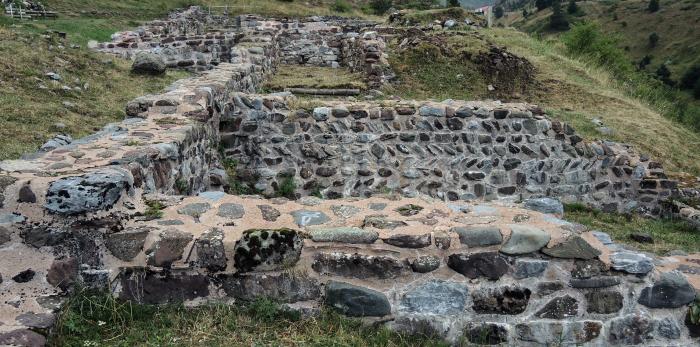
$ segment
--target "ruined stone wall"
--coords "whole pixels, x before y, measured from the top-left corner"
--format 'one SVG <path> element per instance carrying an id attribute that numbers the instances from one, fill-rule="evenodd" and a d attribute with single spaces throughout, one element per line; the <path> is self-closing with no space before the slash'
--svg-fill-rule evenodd
<path id="1" fill-rule="evenodd" d="M 406 196 L 425 194 L 448 201 L 494 200 L 499 199 L 519 200 L 530 197 L 551 196 L 570 201 L 586 202 L 608 211 L 658 213 L 658 200 L 669 196 L 676 182 L 667 180 L 659 164 L 637 155 L 624 146 L 605 142 L 586 142 L 567 125 L 549 119 L 537 108 L 529 105 L 455 101 L 443 103 L 400 102 L 386 105 L 329 103 L 328 107 L 319 107 L 312 110 L 289 110 L 283 105 L 277 108 L 252 110 L 244 105 L 237 105 L 235 116 L 222 124 L 222 142 L 228 155 L 241 163 L 242 177 L 247 177 L 263 193 L 271 195 L 289 173 L 295 178 L 300 196 L 320 194 L 327 198 L 352 197 L 366 197 L 387 191 L 399 192 Z"/>

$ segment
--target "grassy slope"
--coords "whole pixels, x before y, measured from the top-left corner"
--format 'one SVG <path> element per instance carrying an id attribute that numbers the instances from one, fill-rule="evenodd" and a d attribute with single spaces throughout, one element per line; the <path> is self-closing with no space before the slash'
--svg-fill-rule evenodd
<path id="1" fill-rule="evenodd" d="M 283 310 L 277 305 L 267 300 L 261 300 L 245 305 L 212 305 L 189 309 L 180 305 L 164 306 L 134 305 L 117 300 L 107 294 L 83 292 L 71 298 L 60 317 L 48 344 L 54 346 L 254 346 L 439 346 L 445 345 L 442 341 L 419 337 L 411 337 L 391 332 L 385 328 L 376 328 L 365 326 L 358 320 L 351 320 L 329 311 L 323 311 L 319 317 L 301 319 L 297 314 Z"/>
<path id="2" fill-rule="evenodd" d="M 612 1 L 589 1 L 577 2 L 586 15 L 573 20 L 595 21 L 600 24 L 604 31 L 617 35 L 620 39 L 620 48 L 625 49 L 634 61 L 639 61 L 646 55 L 652 56 L 652 64 L 647 67 L 647 71 L 655 71 L 659 65 L 666 63 L 672 73 L 672 78 L 677 81 L 687 69 L 694 64 L 700 63 L 700 30 L 696 30 L 700 25 L 700 0 L 660 0 L 661 6 L 659 11 L 653 13 L 647 12 L 648 0 L 614 0 Z M 552 10 L 546 10 L 538 12 L 529 9 L 533 14 L 524 21 L 520 12 L 509 13 L 502 23 L 515 26 L 527 32 L 541 32 Z M 656 32 L 660 38 L 656 48 L 649 47 L 649 35 Z"/>
<path id="3" fill-rule="evenodd" d="M 366 85 L 361 74 L 353 73 L 346 69 L 341 68 L 337 69 L 326 67 L 312 67 L 289 65 L 280 65 L 274 75 L 264 84 L 263 89 L 271 91 L 281 91 L 287 88 L 309 88 L 332 89 L 343 89 L 345 88 L 366 90 Z"/>
<path id="4" fill-rule="evenodd" d="M 664 117 L 640 100 L 628 96 L 619 88 L 606 71 L 588 66 L 583 62 L 566 57 L 555 42 L 538 40 L 516 30 L 495 28 L 480 31 L 482 38 L 477 38 L 473 35 L 465 35 L 451 40 L 450 44 L 453 49 L 475 52 L 487 46 L 484 41 L 507 47 L 509 51 L 527 59 L 535 66 L 537 83 L 521 100 L 541 105 L 557 118 L 567 121 L 588 139 L 608 139 L 627 143 L 663 162 L 669 171 L 678 173 L 685 172 L 700 174 L 700 134 L 695 133 Z M 420 99 L 424 98 L 447 99 L 476 99 L 489 97 L 482 77 L 475 73 L 473 64 L 459 59 L 441 56 L 422 59 L 420 55 L 404 54 L 389 56 L 401 82 L 392 92 L 403 97 Z M 596 117 L 615 130 L 614 136 L 603 136 L 597 132 L 590 120 Z"/>

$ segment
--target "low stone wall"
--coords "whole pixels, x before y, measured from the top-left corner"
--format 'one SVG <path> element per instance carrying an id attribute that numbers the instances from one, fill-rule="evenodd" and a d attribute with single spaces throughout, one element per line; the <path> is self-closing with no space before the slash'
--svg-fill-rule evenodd
<path id="1" fill-rule="evenodd" d="M 538 108 L 528 104 L 503 104 L 496 102 L 467 102 L 423 103 L 410 101 L 382 104 L 353 104 L 333 103 L 307 111 L 293 110 L 279 102 L 265 102 L 266 97 L 259 95 L 261 109 L 238 105 L 236 115 L 222 123 L 222 142 L 228 156 L 239 162 L 240 176 L 266 195 L 273 195 L 288 175 L 294 178 L 300 196 L 319 194 L 327 198 L 366 197 L 387 191 L 395 191 L 409 197 L 424 194 L 448 201 L 494 200 L 501 199 L 519 200 L 530 197 L 553 196 L 568 201 L 581 201 L 611 212 L 640 212 L 655 215 L 659 213 L 658 201 L 671 195 L 677 183 L 666 178 L 659 164 L 635 153 L 625 146 L 607 142 L 586 142 L 567 125 L 550 119 Z M 276 105 L 270 109 L 263 105 Z"/>

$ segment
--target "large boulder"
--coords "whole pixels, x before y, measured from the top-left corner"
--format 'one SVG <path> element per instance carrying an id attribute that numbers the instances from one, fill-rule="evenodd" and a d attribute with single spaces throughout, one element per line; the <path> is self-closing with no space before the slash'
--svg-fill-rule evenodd
<path id="1" fill-rule="evenodd" d="M 114 168 L 107 168 L 80 176 L 68 177 L 52 182 L 47 192 L 45 207 L 49 213 L 65 215 L 73 215 L 109 209 L 120 199 L 124 190 L 128 190 L 133 183 L 133 177 L 126 171 Z"/>
<path id="2" fill-rule="evenodd" d="M 152 53 L 146 52 L 139 52 L 136 56 L 132 66 L 132 71 L 137 74 L 154 75 L 163 75 L 166 71 L 166 65 L 162 58 L 158 55 Z"/>
<path id="3" fill-rule="evenodd" d="M 679 272 L 670 272 L 668 273 L 662 273 L 659 279 L 655 282 L 653 286 L 644 288 L 639 297 L 638 302 L 641 304 L 651 308 L 678 308 L 686 305 L 692 302 L 695 298 L 696 294 L 695 290 L 687 280 L 684 275 Z"/>

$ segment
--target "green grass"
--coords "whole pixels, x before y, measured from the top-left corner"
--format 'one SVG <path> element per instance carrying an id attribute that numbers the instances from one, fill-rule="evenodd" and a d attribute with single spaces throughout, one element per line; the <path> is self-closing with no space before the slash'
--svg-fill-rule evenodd
<path id="1" fill-rule="evenodd" d="M 263 89 L 271 91 L 281 91 L 287 88 L 305 88 L 328 89 L 358 89 L 365 90 L 367 87 L 363 80 L 363 76 L 357 73 L 353 73 L 348 70 L 343 68 L 317 67 L 312 67 L 292 65 L 280 65 L 274 75 L 264 84 Z"/>
<path id="2" fill-rule="evenodd" d="M 115 299 L 108 294 L 80 291 L 70 299 L 62 312 L 49 340 L 50 346 L 248 346 L 447 346 L 442 342 L 423 337 L 412 337 L 392 332 L 383 327 L 379 328 L 364 325 L 358 320 L 349 319 L 324 309 L 319 316 L 312 318 L 301 318 L 298 313 L 286 310 L 269 300 L 260 300 L 244 305 L 207 305 L 195 308 L 189 308 L 176 304 L 164 306 L 139 305 Z"/>
<path id="3" fill-rule="evenodd" d="M 578 204 L 566 204 L 565 209 L 565 219 L 588 226 L 591 230 L 599 230 L 607 233 L 617 242 L 630 245 L 640 250 L 652 252 L 663 256 L 672 250 L 683 250 L 691 253 L 700 252 L 700 234 L 691 226 L 682 220 L 666 219 L 649 219 L 636 215 L 626 215 L 600 212 Z M 630 234 L 639 232 L 648 233 L 653 237 L 655 243 L 638 243 L 630 239 Z"/>

